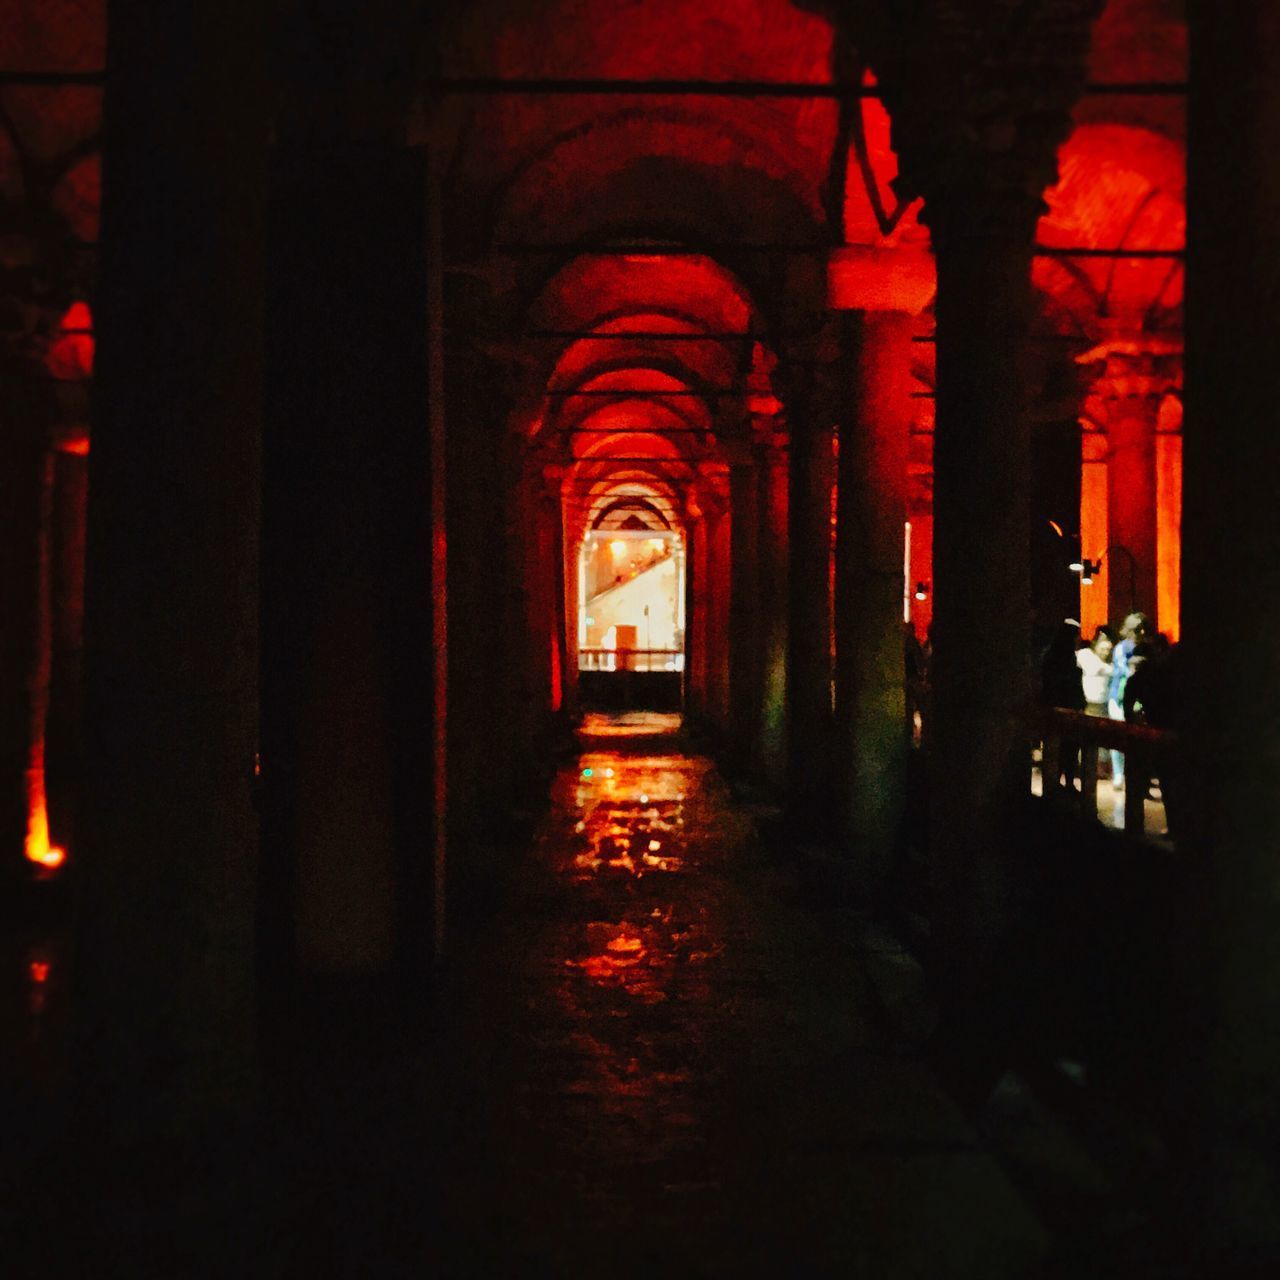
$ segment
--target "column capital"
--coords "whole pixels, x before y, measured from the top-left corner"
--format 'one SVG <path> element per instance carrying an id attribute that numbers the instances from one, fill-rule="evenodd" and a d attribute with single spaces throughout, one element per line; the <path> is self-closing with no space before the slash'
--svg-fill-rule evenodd
<path id="1" fill-rule="evenodd" d="M 758 460 L 772 454 L 784 455 L 788 442 L 788 433 L 785 419 L 777 414 L 753 415 L 751 432 L 752 448 Z"/>
<path id="2" fill-rule="evenodd" d="M 698 466 L 698 474 L 688 488 L 687 509 L 690 517 L 703 519 L 712 524 L 728 512 L 730 499 L 728 473 L 722 464 L 714 471 L 707 463 Z"/>
<path id="3" fill-rule="evenodd" d="M 1153 420 L 1166 396 L 1182 387 L 1182 353 L 1175 349 L 1158 349 L 1131 342 L 1103 344 L 1078 358 L 1077 362 L 1094 380 L 1090 395 L 1104 408 L 1108 418 L 1116 413 L 1150 415 Z"/>
<path id="4" fill-rule="evenodd" d="M 872 246 L 857 245 L 839 248 L 833 251 L 829 260 L 828 283 L 828 301 L 831 309 L 870 312 L 901 312 L 912 316 L 920 314 L 932 300 L 936 290 L 936 269 L 934 255 L 924 245 Z"/>

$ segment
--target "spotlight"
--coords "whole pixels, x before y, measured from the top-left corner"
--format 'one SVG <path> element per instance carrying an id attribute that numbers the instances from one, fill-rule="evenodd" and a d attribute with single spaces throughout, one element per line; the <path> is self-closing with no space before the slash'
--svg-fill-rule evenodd
<path id="1" fill-rule="evenodd" d="M 923 601 L 927 599 L 929 592 L 929 587 L 927 583 L 923 581 L 918 581 L 915 586 L 914 597 L 917 601 Z"/>

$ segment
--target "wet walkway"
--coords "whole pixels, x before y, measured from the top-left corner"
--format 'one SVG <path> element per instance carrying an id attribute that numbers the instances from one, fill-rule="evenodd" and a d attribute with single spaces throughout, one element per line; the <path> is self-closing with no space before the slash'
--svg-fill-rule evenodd
<path id="1" fill-rule="evenodd" d="M 458 1141 L 448 1174 L 443 1227 L 474 1274 L 575 1277 L 728 1276 L 1010 1277 L 1036 1274 L 1047 1245 L 1040 1227 L 926 1070 L 886 1032 L 855 953 L 794 903 L 793 885 L 759 847 L 750 819 L 734 805 L 709 760 L 686 752 L 673 719 L 588 719 L 579 760 L 556 779 L 551 811 L 494 927 L 455 974 L 450 1040 L 468 1050 L 456 1065 Z"/>

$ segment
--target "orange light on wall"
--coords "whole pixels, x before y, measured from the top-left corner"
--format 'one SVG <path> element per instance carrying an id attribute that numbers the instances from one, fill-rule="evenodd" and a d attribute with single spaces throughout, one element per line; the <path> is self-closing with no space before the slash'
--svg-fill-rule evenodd
<path id="1" fill-rule="evenodd" d="M 618 539 L 613 541 L 609 544 L 612 555 L 616 559 L 621 559 L 627 554 L 628 545 L 625 540 Z"/>
<path id="2" fill-rule="evenodd" d="M 1157 497 L 1157 616 L 1159 629 L 1175 644 L 1180 636 L 1180 588 L 1182 477 L 1182 436 L 1174 433 L 1159 433 L 1156 437 Z"/>
<path id="3" fill-rule="evenodd" d="M 52 844 L 50 838 L 45 771 L 45 737 L 48 720 L 52 655 L 51 542 L 54 460 L 51 453 L 45 457 L 41 470 L 41 490 L 34 662 L 30 677 L 29 731 L 26 775 L 27 825 L 24 843 L 24 855 L 28 861 L 50 872 L 60 868 L 66 860 L 66 850 Z"/>
<path id="4" fill-rule="evenodd" d="M 38 766 L 28 769 L 26 776 L 27 792 L 27 828 L 24 846 L 24 854 L 28 861 L 48 870 L 55 870 L 62 866 L 67 858 L 63 848 L 51 844 L 50 839 L 43 764 L 42 760 Z M 39 755 L 43 757 L 43 742 L 38 747 Z"/>
<path id="5" fill-rule="evenodd" d="M 1080 531 L 1082 555 L 1098 558 L 1108 544 L 1107 493 L 1107 465 L 1105 459 L 1105 438 L 1099 433 L 1087 430 L 1082 433 L 1082 457 Z M 1108 623 L 1108 565 L 1103 557 L 1103 562 L 1091 585 L 1085 585 L 1082 578 L 1079 616 L 1082 636 L 1091 640 L 1098 628 Z"/>

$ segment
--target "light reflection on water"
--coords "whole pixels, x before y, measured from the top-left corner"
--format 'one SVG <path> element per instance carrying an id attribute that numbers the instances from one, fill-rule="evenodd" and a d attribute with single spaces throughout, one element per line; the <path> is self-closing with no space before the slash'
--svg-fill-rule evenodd
<path id="1" fill-rule="evenodd" d="M 559 783 L 565 835 L 547 843 L 553 867 L 578 915 L 556 938 L 549 960 L 560 968 L 555 999 L 565 1044 L 573 1050 L 574 1095 L 595 1097 L 602 1113 L 646 1133 L 645 1160 L 698 1145 L 701 1125 L 700 1091 L 707 1087 L 706 1071 L 694 1069 L 704 1052 L 691 1010 L 712 997 L 711 969 L 724 948 L 715 892 L 708 894 L 707 863 L 723 855 L 720 845 L 692 818 L 708 763 L 679 754 L 642 754 L 652 738 L 676 728 L 677 718 L 648 716 L 639 727 L 644 743 L 621 743 L 619 739 L 637 737 L 637 725 L 590 718 L 583 730 L 589 749 Z M 594 738 L 619 740 L 620 751 L 599 750 Z"/>

